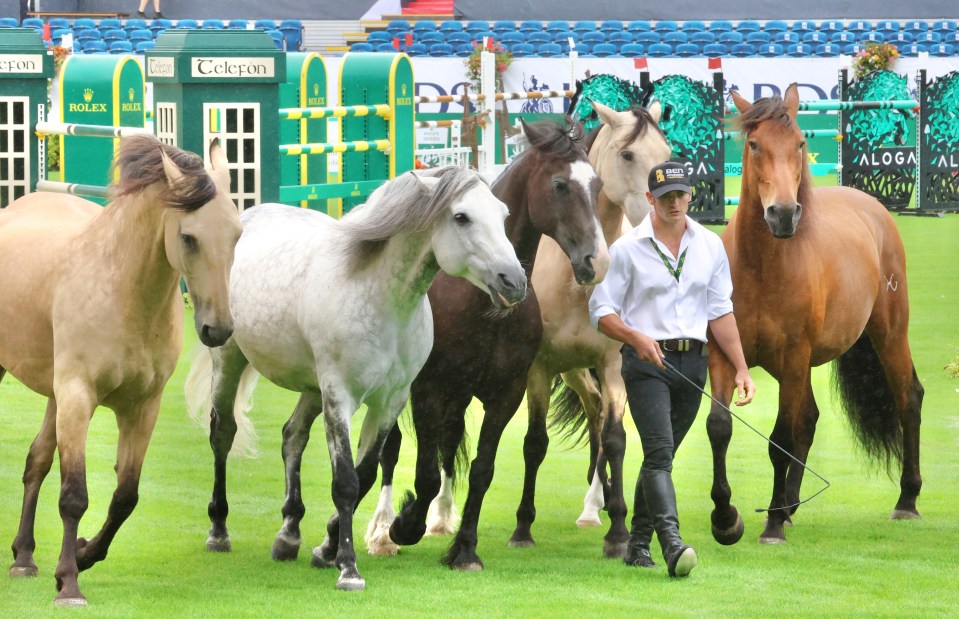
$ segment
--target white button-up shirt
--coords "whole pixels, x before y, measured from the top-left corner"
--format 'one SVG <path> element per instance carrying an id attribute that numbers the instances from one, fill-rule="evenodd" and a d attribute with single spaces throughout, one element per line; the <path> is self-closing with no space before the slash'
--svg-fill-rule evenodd
<path id="1" fill-rule="evenodd" d="M 596 286 L 589 302 L 590 319 L 595 328 L 603 316 L 617 314 L 626 326 L 657 340 L 687 338 L 706 342 L 707 322 L 734 311 L 731 299 L 732 287 L 728 259 L 720 237 L 688 217 L 679 252 L 686 252 L 685 261 L 678 282 L 664 264 L 663 259 L 650 242 L 652 238 L 675 271 L 679 259 L 673 256 L 664 244 L 655 239 L 650 216 L 646 217 L 639 225 L 616 241 L 610 248 L 611 265 L 603 281 Z"/>

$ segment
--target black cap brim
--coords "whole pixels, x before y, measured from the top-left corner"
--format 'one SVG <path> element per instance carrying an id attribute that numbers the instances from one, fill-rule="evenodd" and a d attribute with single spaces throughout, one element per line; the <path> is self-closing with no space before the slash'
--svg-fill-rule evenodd
<path id="1" fill-rule="evenodd" d="M 655 189 L 651 189 L 650 193 L 656 198 L 662 197 L 663 195 L 672 191 L 682 191 L 688 194 L 691 194 L 691 187 L 688 185 L 680 183 L 674 183 L 661 186 Z"/>

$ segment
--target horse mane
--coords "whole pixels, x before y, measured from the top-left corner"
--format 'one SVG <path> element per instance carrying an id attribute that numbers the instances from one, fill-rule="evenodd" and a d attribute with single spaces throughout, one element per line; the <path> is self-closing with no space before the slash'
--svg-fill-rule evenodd
<path id="1" fill-rule="evenodd" d="M 561 122 L 549 120 L 535 122 L 528 125 L 527 138 L 531 147 L 548 157 L 571 161 L 580 158 L 585 158 L 584 131 L 582 124 L 566 115 Z"/>
<path id="2" fill-rule="evenodd" d="M 768 121 L 780 124 L 784 127 L 790 127 L 796 123 L 789 115 L 788 111 L 782 99 L 778 94 L 773 96 L 757 99 L 748 110 L 731 119 L 731 124 L 746 136 L 760 124 Z M 803 146 L 803 169 L 797 194 L 797 201 L 806 207 L 810 202 L 809 198 L 813 188 L 808 159 L 808 146 Z M 747 154 L 744 149 L 744 159 Z"/>
<path id="3" fill-rule="evenodd" d="M 631 131 L 622 141 L 622 145 L 628 145 L 645 135 L 647 131 L 651 128 L 660 134 L 668 144 L 668 139 L 658 124 L 646 108 L 638 105 L 634 105 L 629 110 L 635 118 L 635 123 Z M 601 124 L 592 129 L 586 137 L 585 142 L 587 151 L 591 150 L 596 139 L 601 129 L 605 125 Z"/>
<path id="4" fill-rule="evenodd" d="M 390 239 L 400 233 L 417 233 L 429 229 L 445 211 L 449 204 L 457 200 L 479 183 L 484 182 L 476 172 L 456 166 L 448 166 L 421 172 L 419 176 L 436 177 L 440 180 L 432 190 L 418 178 L 417 173 L 409 172 L 389 181 L 378 190 L 367 203 L 353 210 L 340 221 L 346 237 L 345 251 L 349 268 L 353 272 L 361 270 L 370 264 L 383 250 Z"/>
<path id="5" fill-rule="evenodd" d="M 111 194 L 114 199 L 137 194 L 150 185 L 162 181 L 165 186 L 158 196 L 169 208 L 186 212 L 197 210 L 216 196 L 217 188 L 212 178 L 204 168 L 202 158 L 193 153 L 162 143 L 154 136 L 138 135 L 122 139 L 113 163 L 113 169 L 119 171 L 119 178 L 111 187 Z M 163 165 L 161 151 L 167 155 L 181 172 L 183 176 L 174 183 L 169 183 Z"/>

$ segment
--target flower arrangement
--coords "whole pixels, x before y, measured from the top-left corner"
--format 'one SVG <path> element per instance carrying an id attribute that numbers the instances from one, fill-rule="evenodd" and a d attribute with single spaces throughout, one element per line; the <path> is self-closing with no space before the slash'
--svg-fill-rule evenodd
<path id="1" fill-rule="evenodd" d="M 890 43 L 874 43 L 870 42 L 855 57 L 853 61 L 854 74 L 857 79 L 861 78 L 873 71 L 889 69 L 893 63 L 900 55 L 896 46 Z"/>
<path id="2" fill-rule="evenodd" d="M 72 50 L 68 48 L 59 45 L 55 45 L 50 48 L 50 50 L 53 54 L 55 70 L 58 70 L 62 65 L 70 54 Z"/>
<path id="3" fill-rule="evenodd" d="M 488 38 L 486 49 L 480 41 L 473 44 L 473 52 L 464 60 L 467 70 L 467 77 L 477 92 L 479 91 L 481 79 L 481 53 L 485 50 L 495 53 L 495 65 L 494 70 L 496 83 L 501 85 L 502 79 L 502 75 L 509 66 L 512 60 L 512 54 L 504 46 L 497 44 L 492 38 Z"/>

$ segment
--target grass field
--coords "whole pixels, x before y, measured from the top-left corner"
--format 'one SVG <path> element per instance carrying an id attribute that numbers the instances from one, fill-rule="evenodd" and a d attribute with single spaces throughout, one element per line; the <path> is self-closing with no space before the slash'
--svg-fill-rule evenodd
<path id="1" fill-rule="evenodd" d="M 785 546 L 767 547 L 756 543 L 764 517 L 751 510 L 768 504 L 772 478 L 765 442 L 736 423 L 728 462 L 734 500 L 747 523 L 745 538 L 733 547 L 718 546 L 709 535 L 711 464 L 703 410 L 677 458 L 675 472 L 684 539 L 696 547 L 701 565 L 684 581 L 668 580 L 664 568 L 640 571 L 601 557 L 604 528 L 580 530 L 573 524 L 582 507 L 587 455 L 554 441 L 540 474 L 535 549 L 507 549 L 521 487 L 525 409 L 521 409 L 505 433 L 479 528 L 479 552 L 487 567 L 482 573 L 454 573 L 437 562 L 449 540 L 429 538 L 391 558 L 370 558 L 358 541 L 359 566 L 368 590 L 353 594 L 334 591 L 336 572 L 310 569 L 308 552 L 322 540 L 326 518 L 331 514 L 329 461 L 321 430 L 306 455 L 302 488 L 308 511 L 303 524 L 304 545 L 298 562 L 272 563 L 268 552 L 279 525 L 284 486 L 279 451 L 280 429 L 297 398 L 261 381 L 253 415 L 262 438 L 259 459 L 230 461 L 232 554 L 205 552 L 213 460 L 204 433 L 186 419 L 182 387 L 195 334 L 188 332 L 181 364 L 169 384 L 144 470 L 139 507 L 118 535 L 107 560 L 79 577 L 90 604 L 85 612 L 54 609 L 54 573 L 62 530 L 57 508 L 58 476 L 56 464 L 41 494 L 37 525 L 39 578 L 0 581 L 0 617 L 41 617 L 76 612 L 95 617 L 398 616 L 522 617 L 589 616 L 839 616 L 938 617 L 959 615 L 957 552 L 959 545 L 959 381 L 943 372 L 959 351 L 959 216 L 942 219 L 895 217 L 907 245 L 912 316 L 911 339 L 917 370 L 925 388 L 921 463 L 925 482 L 919 502 L 922 521 L 892 522 L 887 519 L 898 495 L 898 480 L 869 465 L 857 450 L 829 390 L 828 368 L 814 372 L 815 389 L 822 413 L 809 464 L 832 482 L 832 488 L 797 512 Z M 40 424 L 44 401 L 9 377 L 0 386 L 0 542 L 10 543 L 17 529 L 22 488 L 20 478 L 27 449 Z M 88 446 L 89 510 L 80 525 L 81 535 L 91 536 L 102 523 L 113 487 L 116 428 L 111 411 L 101 410 L 94 418 Z M 758 397 L 742 414 L 768 434 L 776 413 L 776 383 L 757 371 Z M 626 471 L 629 502 L 641 458 L 638 437 L 629 422 Z M 405 441 L 396 480 L 397 491 L 411 487 L 415 446 Z M 360 538 L 376 502 L 369 496 L 358 508 L 356 535 Z M 474 437 L 482 411 L 474 405 L 469 426 Z M 819 489 L 815 479 L 807 475 L 804 497 Z M 456 496 L 462 508 L 465 483 Z"/>

